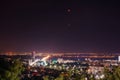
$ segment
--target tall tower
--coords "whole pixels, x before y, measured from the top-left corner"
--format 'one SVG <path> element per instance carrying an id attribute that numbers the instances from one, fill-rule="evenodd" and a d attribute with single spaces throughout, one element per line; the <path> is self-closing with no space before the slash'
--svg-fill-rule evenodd
<path id="1" fill-rule="evenodd" d="M 33 51 L 32 54 L 32 59 L 35 60 L 35 53 L 37 52 Z"/>
<path id="2" fill-rule="evenodd" d="M 118 56 L 118 62 L 120 62 L 120 56 Z"/>

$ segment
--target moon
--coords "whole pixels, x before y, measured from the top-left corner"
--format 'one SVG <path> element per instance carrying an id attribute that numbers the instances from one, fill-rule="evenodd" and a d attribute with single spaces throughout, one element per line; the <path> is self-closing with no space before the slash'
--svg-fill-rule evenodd
<path id="1" fill-rule="evenodd" d="M 71 11 L 71 9 L 67 9 L 67 12 L 70 13 Z"/>

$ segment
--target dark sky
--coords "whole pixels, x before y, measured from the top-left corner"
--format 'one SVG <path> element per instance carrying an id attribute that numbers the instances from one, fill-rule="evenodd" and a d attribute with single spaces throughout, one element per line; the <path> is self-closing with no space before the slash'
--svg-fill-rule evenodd
<path id="1" fill-rule="evenodd" d="M 96 1 L 88 0 L 37 0 L 39 1 L 31 0 L 7 0 L 9 1 L 4 1 L 0 3 L 1 7 L 0 10 L 0 20 L 1 18 L 0 27 L 0 51 L 34 51 L 32 50 L 43 52 L 120 52 L 120 7 L 119 2 L 112 0 L 107 1 L 103 0 L 94 0 Z"/>

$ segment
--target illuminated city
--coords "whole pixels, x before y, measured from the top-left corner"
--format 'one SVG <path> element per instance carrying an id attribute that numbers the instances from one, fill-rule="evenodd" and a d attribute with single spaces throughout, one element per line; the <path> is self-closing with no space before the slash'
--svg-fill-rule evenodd
<path id="1" fill-rule="evenodd" d="M 24 70 L 21 75 L 20 80 L 47 80 L 45 79 L 50 80 L 104 80 L 106 77 L 105 68 L 111 71 L 115 67 L 119 67 L 120 65 L 120 55 L 116 53 L 117 54 L 111 55 L 106 55 L 102 53 L 98 55 L 99 54 L 93 53 L 43 53 L 32 51 L 34 52 L 19 53 L 19 56 L 17 52 L 9 52 L 5 54 L 6 53 L 0 55 L 1 61 L 3 57 L 5 59 L 8 61 L 11 61 L 13 59 L 18 59 L 23 62 L 22 63 L 24 66 Z"/>

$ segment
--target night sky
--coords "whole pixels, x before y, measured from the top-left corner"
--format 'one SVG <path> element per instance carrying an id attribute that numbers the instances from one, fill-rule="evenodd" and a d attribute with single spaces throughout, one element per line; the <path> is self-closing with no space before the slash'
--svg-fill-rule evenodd
<path id="1" fill-rule="evenodd" d="M 103 0 L 94 0 L 96 1 L 88 0 L 37 0 L 39 1 L 31 0 L 7 0 L 9 1 L 4 1 L 0 3 L 0 20 L 1 18 L 0 27 L 0 51 L 29 51 L 50 52 L 109 52 L 111 53 L 120 52 L 120 7 L 119 2 L 112 0 L 107 1 Z"/>

